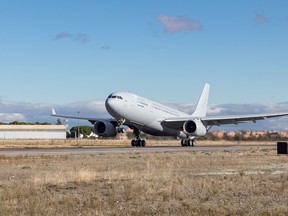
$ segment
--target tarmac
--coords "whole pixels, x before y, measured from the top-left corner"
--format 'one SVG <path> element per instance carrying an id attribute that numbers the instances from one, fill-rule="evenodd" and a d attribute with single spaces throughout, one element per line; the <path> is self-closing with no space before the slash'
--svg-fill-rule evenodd
<path id="1" fill-rule="evenodd" d="M 0 155 L 7 156 L 50 156 L 71 155 L 85 155 L 83 154 L 90 155 L 101 154 L 124 153 L 135 153 L 158 152 L 176 152 L 199 151 L 236 151 L 256 149 L 262 148 L 265 149 L 276 149 L 276 145 L 220 145 L 214 146 L 203 145 L 201 146 L 188 147 L 174 146 L 154 146 L 150 147 L 148 146 L 143 148 L 137 147 L 110 147 L 112 146 L 106 147 L 80 147 L 58 148 L 26 148 L 4 149 L 0 149 Z"/>

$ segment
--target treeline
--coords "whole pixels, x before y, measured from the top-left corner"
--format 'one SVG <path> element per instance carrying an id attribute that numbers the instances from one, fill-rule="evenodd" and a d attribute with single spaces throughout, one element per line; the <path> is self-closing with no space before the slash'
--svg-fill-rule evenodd
<path id="1" fill-rule="evenodd" d="M 264 135 L 259 135 L 255 136 L 251 135 L 247 136 L 247 132 L 245 131 L 239 131 L 233 136 L 229 136 L 226 132 L 223 137 L 219 137 L 214 135 L 211 133 L 207 133 L 206 136 L 202 137 L 197 137 L 197 140 L 217 141 L 225 140 L 226 141 L 234 141 L 238 142 L 243 141 L 284 141 L 288 140 L 288 138 L 276 132 L 270 133 L 268 133 Z M 141 137 L 142 139 L 159 140 L 172 140 L 176 138 L 174 137 L 164 137 L 154 136 L 142 133 L 141 132 Z M 135 137 L 133 133 L 128 131 L 127 135 L 128 139 L 135 139 Z"/>
<path id="2" fill-rule="evenodd" d="M 0 122 L 0 125 L 51 125 L 51 123 L 45 122 L 41 123 L 41 122 L 30 123 L 28 122 L 15 121 L 8 123 Z"/>
<path id="3" fill-rule="evenodd" d="M 251 135 L 247 136 L 247 132 L 245 131 L 240 131 L 236 133 L 235 132 L 234 136 L 230 136 L 226 133 L 225 132 L 223 137 L 219 137 L 214 135 L 211 133 L 206 133 L 208 134 L 204 137 L 200 137 L 196 139 L 206 140 L 219 141 L 219 140 L 234 141 L 284 141 L 288 140 L 288 138 L 284 136 L 280 136 L 282 135 L 276 132 L 270 133 L 269 133 L 262 135 L 261 134 L 256 136 L 257 135 Z"/>
<path id="4" fill-rule="evenodd" d="M 219 137 L 209 132 L 203 137 L 198 137 L 197 140 L 218 141 L 222 140 L 231 141 L 284 141 L 288 140 L 288 138 L 284 136 L 281 136 L 281 134 L 276 132 L 267 132 L 267 134 L 263 135 L 260 134 L 256 136 L 255 134 L 253 137 L 252 133 L 245 131 L 238 131 L 232 136 L 225 132 L 223 137 Z M 93 131 L 93 127 L 89 126 L 75 126 L 70 129 L 70 133 L 78 134 L 78 129 L 80 133 L 81 134 L 85 136 L 89 136 Z M 154 136 L 143 133 L 141 133 L 141 137 L 142 139 L 153 140 L 173 140 L 176 138 L 174 137 L 168 137 Z M 129 140 L 135 139 L 135 135 L 131 132 L 127 132 L 127 139 L 131 139 Z"/>
<path id="5" fill-rule="evenodd" d="M 143 133 L 141 133 L 141 139 L 154 140 L 175 140 L 175 137 L 169 137 L 169 136 L 167 137 L 155 136 Z M 135 134 L 134 136 L 133 132 L 127 132 L 127 138 L 133 140 L 131 139 L 135 139 Z"/>
<path id="6" fill-rule="evenodd" d="M 79 133 L 85 136 L 89 136 L 93 131 L 93 127 L 89 126 L 74 126 L 69 130 L 71 134 L 78 134 L 78 129 L 79 131 Z M 148 134 L 142 133 L 141 132 L 141 137 L 142 139 L 153 140 L 171 140 L 176 139 L 173 137 L 167 137 L 153 136 Z M 127 139 L 135 139 L 135 134 L 134 136 L 133 132 L 127 132 Z M 69 134 L 68 137 L 70 137 Z"/>
<path id="7" fill-rule="evenodd" d="M 244 141 L 287 141 L 288 139 L 287 137 L 284 137 L 280 135 L 273 135 L 263 136 L 259 135 L 257 138 L 256 136 L 250 137 L 245 137 L 240 135 L 230 136 L 225 136 L 222 138 L 215 136 L 212 134 L 208 133 L 206 136 L 202 137 L 197 137 L 197 140 L 217 141 L 225 140 L 226 141 L 239 141 L 237 142 Z M 140 138 L 151 140 L 175 140 L 175 137 L 167 137 L 155 136 L 144 134 L 140 136 L 142 137 Z M 135 136 L 132 134 L 134 133 L 128 133 L 128 139 L 135 139 Z"/>
<path id="8" fill-rule="evenodd" d="M 70 131 L 72 133 L 78 133 L 78 129 L 79 131 L 79 133 L 85 135 L 83 136 L 87 135 L 86 136 L 90 135 L 93 131 L 92 127 L 90 126 L 75 126 L 71 128 Z"/>

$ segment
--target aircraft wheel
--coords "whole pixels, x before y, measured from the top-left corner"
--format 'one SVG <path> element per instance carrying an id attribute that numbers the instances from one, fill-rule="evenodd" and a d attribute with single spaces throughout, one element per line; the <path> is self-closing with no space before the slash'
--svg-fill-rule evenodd
<path id="1" fill-rule="evenodd" d="M 181 140 L 181 146 L 184 147 L 185 145 L 185 140 Z"/>
<path id="2" fill-rule="evenodd" d="M 193 148 L 195 144 L 195 140 L 192 140 L 192 146 Z"/>
<path id="3" fill-rule="evenodd" d="M 137 147 L 141 147 L 141 140 L 137 140 L 136 143 L 137 141 Z"/>
<path id="4" fill-rule="evenodd" d="M 146 141 L 145 140 L 141 140 L 141 147 L 145 147 L 146 145 Z"/>
<path id="5" fill-rule="evenodd" d="M 191 139 L 193 140 L 187 139 L 189 140 L 181 140 L 181 146 L 184 147 L 188 147 L 192 146 L 193 147 L 195 143 L 195 140 Z"/>
<path id="6" fill-rule="evenodd" d="M 134 147 L 145 147 L 146 145 L 146 141 L 144 140 L 132 140 L 131 142 L 131 146 Z"/>
<path id="7" fill-rule="evenodd" d="M 134 147 L 136 146 L 136 141 L 134 140 L 131 141 L 131 146 Z"/>

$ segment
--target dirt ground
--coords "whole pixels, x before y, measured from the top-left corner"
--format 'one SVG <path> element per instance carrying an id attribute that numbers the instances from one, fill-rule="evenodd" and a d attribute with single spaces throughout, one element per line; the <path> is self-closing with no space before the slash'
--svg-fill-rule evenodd
<path id="1" fill-rule="evenodd" d="M 47 156 L 34 157 L 28 156 L 22 156 L 12 157 L 0 156 L 0 215 L 153 215 L 288 215 L 288 155 L 277 155 L 275 149 L 256 148 L 248 151 L 229 151 L 203 152 L 199 151 L 183 152 L 143 153 L 128 153 L 89 155 Z"/>

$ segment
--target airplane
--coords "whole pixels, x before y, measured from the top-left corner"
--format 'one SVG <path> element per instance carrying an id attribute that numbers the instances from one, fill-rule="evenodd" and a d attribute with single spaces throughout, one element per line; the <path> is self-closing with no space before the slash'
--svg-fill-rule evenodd
<path id="1" fill-rule="evenodd" d="M 107 119 L 85 117 L 61 115 L 56 114 L 55 110 L 52 107 L 52 116 L 58 117 L 87 120 L 93 124 L 93 132 L 99 136 L 106 137 L 114 137 L 119 133 L 123 132 L 128 127 L 132 129 L 135 136 L 135 139 L 131 141 L 131 146 L 136 147 L 145 147 L 146 141 L 141 139 L 141 132 L 156 136 L 172 136 L 181 139 L 181 146 L 194 146 L 195 142 L 195 138 L 205 136 L 210 129 L 214 126 L 243 123 L 251 121 L 255 123 L 259 120 L 263 120 L 267 118 L 279 117 L 288 115 L 288 113 L 262 114 L 229 116 L 216 116 L 206 117 L 210 85 L 206 83 L 203 89 L 195 110 L 192 114 L 188 114 L 159 103 L 128 92 L 116 92 L 109 95 L 105 102 L 105 106 L 108 113 L 115 118 Z"/>

